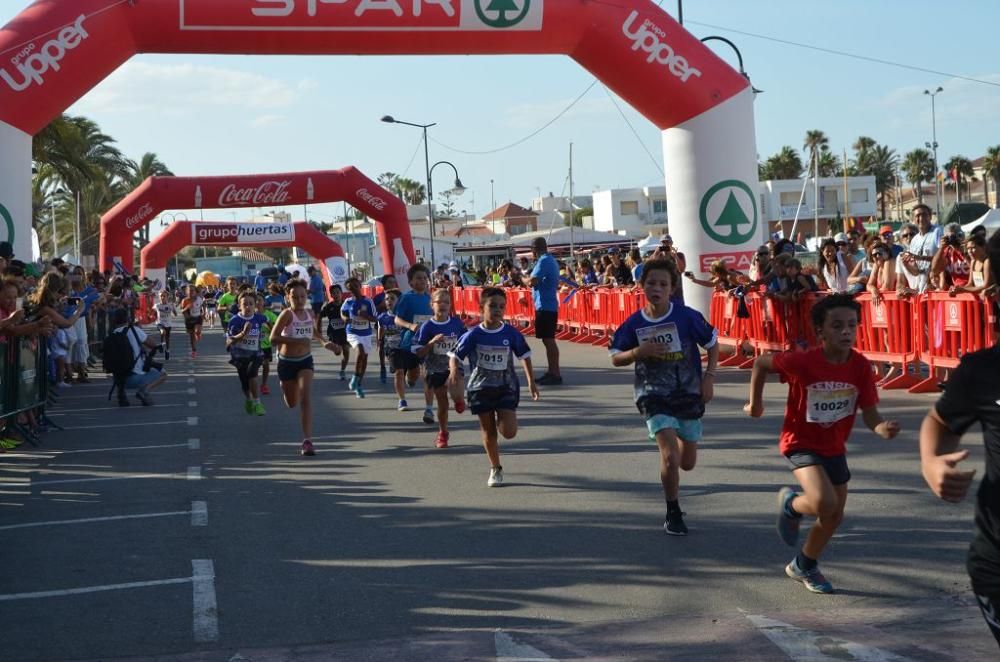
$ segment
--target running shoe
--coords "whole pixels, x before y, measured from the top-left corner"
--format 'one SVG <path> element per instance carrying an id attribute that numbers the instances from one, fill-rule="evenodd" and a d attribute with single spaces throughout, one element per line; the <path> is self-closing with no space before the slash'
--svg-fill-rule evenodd
<path id="1" fill-rule="evenodd" d="M 360 384 L 360 382 L 354 390 L 355 394 L 358 399 L 364 399 L 365 397 L 365 393 L 363 387 Z"/>
<path id="2" fill-rule="evenodd" d="M 260 391 L 262 395 L 269 395 L 270 391 L 269 387 L 265 384 L 266 385 L 262 385 Z"/>
<path id="3" fill-rule="evenodd" d="M 458 399 L 460 400 L 455 401 L 455 409 L 456 413 L 461 414 L 466 410 L 466 402 L 462 399 Z"/>
<path id="4" fill-rule="evenodd" d="M 190 354 L 190 356 L 192 359 L 197 358 L 197 352 L 195 351 L 191 351 Z"/>
<path id="5" fill-rule="evenodd" d="M 434 424 L 435 422 L 434 413 L 432 408 L 428 407 L 424 411 L 422 419 L 425 424 Z"/>
<path id="6" fill-rule="evenodd" d="M 487 482 L 487 487 L 502 487 L 504 477 L 503 474 L 503 470 L 501 466 L 491 467 L 489 478 Z"/>
<path id="7" fill-rule="evenodd" d="M 304 440 L 301 445 L 300 453 L 304 456 L 315 456 L 315 451 L 312 442 L 309 440 Z"/>
<path id="8" fill-rule="evenodd" d="M 440 449 L 448 448 L 448 443 L 450 436 L 448 432 L 439 432 L 436 438 L 435 442 L 435 446 Z"/>
<path id="9" fill-rule="evenodd" d="M 170 360 L 170 352 L 169 350 L 165 350 L 164 353 L 165 360 Z"/>
<path id="10" fill-rule="evenodd" d="M 406 399 L 402 399 L 398 401 L 397 410 L 401 412 L 409 411 L 408 405 Z"/>
<path id="11" fill-rule="evenodd" d="M 23 441 L 21 440 L 10 438 L 0 438 L 0 449 L 6 450 L 10 450 L 14 449 L 23 444 Z"/>
<path id="12" fill-rule="evenodd" d="M 357 374 L 351 377 L 349 384 L 349 390 L 356 391 L 358 387 L 358 379 Z"/>
<path id="13" fill-rule="evenodd" d="M 563 384 L 563 377 L 554 375 L 547 373 L 546 374 L 537 380 L 536 380 L 539 385 L 548 386 L 555 386 Z"/>
<path id="14" fill-rule="evenodd" d="M 339 373 L 339 377 L 340 381 L 345 381 L 346 379 L 346 371 L 344 370 L 340 370 Z"/>
<path id="15" fill-rule="evenodd" d="M 267 413 L 262 403 L 259 401 L 253 404 L 253 413 L 258 416 L 263 416 Z"/>
<path id="16" fill-rule="evenodd" d="M 819 569 L 818 565 L 810 570 L 802 570 L 797 563 L 797 559 L 793 559 L 785 568 L 786 575 L 795 580 L 803 583 L 808 590 L 814 593 L 825 594 L 830 594 L 834 592 L 833 586 L 824 576 Z"/>
<path id="17" fill-rule="evenodd" d="M 252 415 L 254 412 L 254 408 L 252 400 L 246 400 L 245 403 L 245 412 Z"/>
<path id="18" fill-rule="evenodd" d="M 136 398 L 140 401 L 143 406 L 151 406 L 154 404 L 152 399 L 148 392 L 142 390 L 136 391 Z"/>
<path id="19" fill-rule="evenodd" d="M 798 495 L 792 488 L 784 487 L 778 492 L 778 507 L 777 530 L 782 541 L 786 544 L 794 547 L 798 542 L 801 517 L 794 517 L 788 514 L 791 502 Z"/>
<path id="20" fill-rule="evenodd" d="M 679 536 L 686 536 L 688 533 L 688 529 L 683 519 L 684 512 L 669 513 L 668 511 L 663 527 L 666 535 Z"/>
<path id="21" fill-rule="evenodd" d="M 385 367 L 380 368 L 380 379 L 381 383 L 386 384 L 387 382 L 387 372 Z"/>

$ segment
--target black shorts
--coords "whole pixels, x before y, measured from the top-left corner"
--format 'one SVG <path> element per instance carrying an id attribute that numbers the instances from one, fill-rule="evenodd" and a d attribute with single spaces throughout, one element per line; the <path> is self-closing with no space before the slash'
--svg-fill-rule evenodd
<path id="1" fill-rule="evenodd" d="M 186 330 L 190 331 L 194 330 L 196 326 L 200 326 L 203 322 L 203 318 L 200 316 L 195 317 L 189 316 L 184 317 L 185 322 L 185 326 Z"/>
<path id="2" fill-rule="evenodd" d="M 519 403 L 519 388 L 499 387 L 489 387 L 467 392 L 467 400 L 471 414 L 477 415 L 502 410 L 516 410 Z"/>
<path id="3" fill-rule="evenodd" d="M 330 342 L 343 347 L 348 345 L 346 328 L 332 329 L 328 327 L 327 330 L 327 336 Z"/>
<path id="4" fill-rule="evenodd" d="M 398 371 L 408 372 L 420 366 L 420 362 L 419 358 L 407 349 L 397 349 L 392 352 L 392 366 Z"/>
<path id="5" fill-rule="evenodd" d="M 314 363 L 312 355 L 291 360 L 278 356 L 277 372 L 279 381 L 283 382 L 296 380 L 299 373 L 304 370 L 314 370 Z"/>
<path id="6" fill-rule="evenodd" d="M 794 469 L 810 466 L 821 466 L 829 477 L 833 485 L 842 485 L 850 482 L 851 474 L 846 459 L 846 455 L 842 455 L 830 457 L 822 456 L 814 452 L 805 450 L 790 452 L 786 457 Z"/>
<path id="7" fill-rule="evenodd" d="M 264 362 L 271 362 L 273 359 L 273 345 L 272 347 L 262 348 L 263 358 Z"/>
<path id="8" fill-rule="evenodd" d="M 1000 594 L 996 594 L 988 596 L 975 593 L 977 603 L 980 608 L 983 617 L 996 640 L 1000 645 Z"/>
<path id="9" fill-rule="evenodd" d="M 449 373 L 439 372 L 429 373 L 426 376 L 427 381 L 430 386 L 435 389 L 446 386 L 449 378 Z"/>
<path id="10" fill-rule="evenodd" d="M 555 338 L 558 318 L 558 313 L 554 311 L 535 310 L 535 337 L 539 339 L 544 339 Z"/>
<path id="11" fill-rule="evenodd" d="M 229 363 L 236 367 L 241 376 L 250 379 L 256 378 L 262 364 L 263 356 L 257 355 L 258 356 L 240 357 L 231 357 Z"/>

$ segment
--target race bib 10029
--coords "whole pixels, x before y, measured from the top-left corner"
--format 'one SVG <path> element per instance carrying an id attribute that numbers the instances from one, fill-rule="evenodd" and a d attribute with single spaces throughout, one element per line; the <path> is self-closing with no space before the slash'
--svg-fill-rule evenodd
<path id="1" fill-rule="evenodd" d="M 666 346 L 669 353 L 681 353 L 682 347 L 678 332 L 677 326 L 674 322 L 670 322 L 648 327 L 637 329 L 636 334 L 640 344 L 647 343 L 658 343 Z"/>
<path id="2" fill-rule="evenodd" d="M 853 385 L 841 382 L 821 382 L 812 384 L 807 387 L 807 407 L 806 418 L 807 422 L 828 426 L 853 415 L 855 412 L 858 394 L 857 388 Z"/>
<path id="3" fill-rule="evenodd" d="M 476 366 L 481 369 L 496 371 L 503 371 L 507 370 L 509 364 L 510 350 L 507 346 L 500 346 L 477 345 L 476 349 L 477 355 Z"/>

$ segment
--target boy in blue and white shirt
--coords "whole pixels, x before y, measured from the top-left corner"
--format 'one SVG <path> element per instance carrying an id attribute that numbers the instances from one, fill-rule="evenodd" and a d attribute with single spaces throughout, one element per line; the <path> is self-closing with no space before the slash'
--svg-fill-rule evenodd
<path id="1" fill-rule="evenodd" d="M 458 384 L 461 380 L 461 362 L 468 359 L 472 368 L 466 387 L 466 396 L 471 412 L 479 417 L 485 449 L 491 465 L 488 487 L 500 487 L 503 482 L 503 470 L 499 460 L 498 433 L 508 439 L 513 439 L 517 432 L 516 409 L 519 403 L 520 386 L 514 367 L 514 358 L 522 360 L 528 386 L 533 400 L 539 400 L 539 391 L 533 375 L 530 349 L 521 332 L 503 321 L 507 301 L 504 290 L 496 287 L 484 287 L 481 294 L 480 305 L 483 322 L 462 335 L 454 351 L 450 353 L 450 384 Z"/>
<path id="2" fill-rule="evenodd" d="M 687 530 L 679 504 L 679 469 L 693 470 L 697 457 L 697 443 L 701 440 L 704 405 L 712 399 L 718 351 L 716 330 L 695 310 L 671 301 L 671 293 L 679 284 L 680 275 L 673 260 L 655 259 L 645 262 L 641 276 L 641 284 L 647 300 L 646 306 L 630 316 L 614 334 L 610 349 L 612 364 L 619 367 L 635 363 L 634 395 L 637 408 L 645 416 L 649 437 L 656 440 L 660 453 L 660 472 L 667 505 L 664 529 L 668 535 L 687 535 Z M 699 345 L 708 350 L 708 366 L 702 375 Z"/>
<path id="3" fill-rule="evenodd" d="M 226 343 L 231 356 L 230 363 L 236 367 L 245 399 L 245 409 L 248 414 L 265 415 L 265 410 L 259 399 L 258 382 L 258 372 L 263 362 L 263 351 L 261 340 L 268 321 L 264 315 L 257 312 L 257 298 L 255 290 L 247 290 L 240 294 L 238 302 L 239 312 L 228 321 Z"/>
<path id="4" fill-rule="evenodd" d="M 393 288 L 384 292 L 384 302 L 386 310 L 378 315 L 377 319 L 378 329 L 378 341 L 380 346 L 384 348 L 385 355 L 389 362 L 391 373 L 395 374 L 396 370 L 393 361 L 393 356 L 400 346 L 402 329 L 395 322 L 395 306 L 401 294 L 400 290 Z"/>
<path id="5" fill-rule="evenodd" d="M 415 386 L 420 372 L 420 360 L 411 350 L 412 339 L 421 324 L 433 316 L 429 286 L 430 271 L 425 264 L 415 264 L 407 272 L 408 282 L 411 289 L 400 297 L 395 307 L 395 323 L 401 330 L 401 338 L 399 350 L 394 353 L 395 358 L 393 364 L 396 369 L 395 384 L 397 395 L 399 396 L 398 411 L 409 411 L 408 404 L 405 398 L 405 385 Z M 422 420 L 429 425 L 434 423 L 434 414 L 431 405 L 433 393 L 425 378 L 424 396 L 425 400 L 425 408 Z"/>
<path id="6" fill-rule="evenodd" d="M 465 404 L 462 394 L 461 384 L 449 384 L 450 362 L 449 354 L 457 347 L 459 339 L 468 331 L 465 325 L 460 319 L 451 315 L 451 295 L 447 289 L 439 289 L 432 294 L 432 308 L 435 316 L 421 325 L 414 338 L 411 348 L 418 358 L 424 359 L 427 380 L 437 399 L 439 431 L 434 444 L 439 448 L 447 448 L 449 437 L 448 425 L 449 395 L 454 399 L 456 413 L 461 414 L 465 409 Z"/>
<path id="7" fill-rule="evenodd" d="M 345 284 L 353 297 L 345 301 L 341 309 L 341 317 L 347 321 L 347 339 L 350 346 L 356 349 L 358 353 L 355 366 L 355 373 L 349 384 L 349 388 L 355 392 L 358 398 L 365 398 L 362 386 L 362 380 L 366 370 L 368 357 L 373 347 L 373 326 L 376 321 L 376 311 L 373 301 L 363 295 L 360 279 L 352 277 Z"/>

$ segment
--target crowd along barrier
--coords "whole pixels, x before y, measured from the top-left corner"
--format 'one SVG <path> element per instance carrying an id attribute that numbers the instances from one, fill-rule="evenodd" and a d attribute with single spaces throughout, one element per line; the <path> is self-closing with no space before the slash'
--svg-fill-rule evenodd
<path id="1" fill-rule="evenodd" d="M 953 297 L 945 293 L 934 292 L 924 295 L 916 306 L 916 321 L 913 335 L 918 345 L 917 350 L 921 359 L 929 368 L 929 376 L 911 388 L 910 392 L 919 393 L 936 392 L 939 379 L 937 369 L 953 369 L 957 366 L 962 356 L 988 347 L 993 344 L 992 325 L 987 322 L 993 305 L 972 294 L 960 294 Z"/>
<path id="2" fill-rule="evenodd" d="M 38 410 L 37 418 L 44 421 L 44 408 L 48 399 L 49 388 L 48 369 L 49 363 L 46 339 L 35 336 L 24 336 L 12 337 L 8 336 L 0 355 L 0 410 L 0 417 L 7 425 L 20 433 L 22 437 L 34 445 L 38 445 L 38 440 L 27 426 L 18 419 L 28 411 Z"/>

